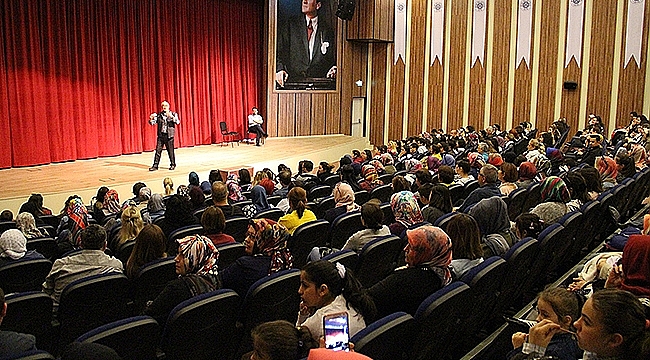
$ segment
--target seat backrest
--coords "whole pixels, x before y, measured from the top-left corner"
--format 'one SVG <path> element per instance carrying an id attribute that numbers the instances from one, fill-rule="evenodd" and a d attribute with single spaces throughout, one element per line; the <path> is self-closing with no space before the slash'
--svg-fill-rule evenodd
<path id="1" fill-rule="evenodd" d="M 383 213 L 384 214 L 382 223 L 385 225 L 389 225 L 393 223 L 394 223 L 395 219 L 391 206 L 389 202 L 386 202 L 379 205 Z"/>
<path id="2" fill-rule="evenodd" d="M 216 247 L 219 251 L 219 256 L 218 269 L 224 269 L 236 261 L 240 257 L 245 255 L 245 247 L 242 243 L 234 242 L 235 243 L 221 244 Z"/>
<path id="3" fill-rule="evenodd" d="M 531 273 L 531 267 L 537 255 L 539 246 L 539 242 L 530 236 L 515 243 L 504 256 L 507 264 L 506 274 L 502 280 L 502 290 L 497 303 L 497 310 L 504 309 L 514 305 L 516 308 L 518 300 L 522 297 L 523 293 L 531 290 L 524 288 Z"/>
<path id="4" fill-rule="evenodd" d="M 39 218 L 46 224 L 52 226 L 56 229 L 59 225 L 60 221 L 60 217 L 55 215 L 41 215 Z"/>
<path id="5" fill-rule="evenodd" d="M 228 359 L 232 356 L 237 340 L 234 335 L 237 318 L 241 303 L 237 293 L 229 289 L 221 289 L 215 291 L 202 294 L 182 302 L 171 311 L 164 328 L 161 344 L 167 358 L 176 359 L 212 359 L 219 353 L 219 358 Z"/>
<path id="6" fill-rule="evenodd" d="M 116 252 L 116 256 L 122 263 L 125 266 L 130 256 L 135 245 L 135 240 L 127 240 L 126 242 L 119 246 Z"/>
<path id="7" fill-rule="evenodd" d="M 187 236 L 194 235 L 199 235 L 204 233 L 204 228 L 200 225 L 188 225 L 177 229 L 171 232 L 167 240 L 167 253 L 170 255 L 175 255 L 178 251 L 178 244 L 175 240 L 181 239 Z"/>
<path id="8" fill-rule="evenodd" d="M 275 206 L 277 206 L 279 202 L 283 199 L 283 197 L 278 195 L 267 196 L 267 202 L 272 205 Z"/>
<path id="9" fill-rule="evenodd" d="M 514 220 L 517 216 L 523 212 L 522 209 L 527 197 L 527 188 L 518 188 L 510 193 L 508 196 L 509 200 L 508 207 L 508 212 L 509 218 Z"/>
<path id="10" fill-rule="evenodd" d="M 336 203 L 333 196 L 328 196 L 321 199 L 316 208 L 315 213 L 318 218 L 323 218 L 327 212 L 329 210 L 334 208 L 336 204 Z"/>
<path id="11" fill-rule="evenodd" d="M 226 122 L 221 121 L 219 125 L 220 125 L 220 130 L 222 134 L 222 135 L 226 133 L 228 133 L 227 125 Z"/>
<path id="12" fill-rule="evenodd" d="M 249 219 L 245 217 L 241 216 L 237 216 L 226 220 L 226 225 L 223 233 L 230 235 L 238 242 L 242 242 L 245 240 L 246 234 L 248 230 Z"/>
<path id="13" fill-rule="evenodd" d="M 305 223 L 296 228 L 293 234 L 288 241 L 288 245 L 294 260 L 293 268 L 302 268 L 307 262 L 307 258 L 312 248 L 317 247 L 325 246 L 329 239 L 330 223 L 322 219 Z"/>
<path id="14" fill-rule="evenodd" d="M 0 286 L 6 294 L 17 292 L 34 291 L 41 290 L 42 285 L 50 271 L 52 267 L 52 263 L 46 259 L 35 259 L 31 260 L 21 260 L 13 261 L 0 267 Z"/>
<path id="15" fill-rule="evenodd" d="M 356 269 L 358 263 L 359 257 L 357 253 L 352 250 L 348 249 L 346 250 L 341 250 L 327 255 L 322 258 L 322 260 L 326 260 L 332 262 L 330 263 L 335 263 L 339 262 L 347 268 L 352 269 Z"/>
<path id="16" fill-rule="evenodd" d="M 340 183 L 340 176 L 338 175 L 332 175 L 328 177 L 322 182 L 327 185 L 333 188 L 339 181 Z"/>
<path id="17" fill-rule="evenodd" d="M 398 237 L 393 235 L 390 235 L 370 241 L 364 246 L 359 255 L 359 261 L 355 273 L 358 279 L 365 288 L 369 288 L 376 283 L 388 276 L 396 267 L 396 261 L 403 247 L 402 240 Z"/>
<path id="18" fill-rule="evenodd" d="M 0 222 L 0 234 L 1 234 L 5 231 L 11 229 L 16 229 L 17 227 L 16 223 L 14 221 L 8 220 L 3 220 L 1 221 Z"/>
<path id="19" fill-rule="evenodd" d="M 373 359 L 400 359 L 405 358 L 407 349 L 409 349 L 413 340 L 413 332 L 415 328 L 415 322 L 412 316 L 404 312 L 398 312 L 380 319 L 370 324 L 353 336 L 350 340 L 355 346 L 355 352 L 363 354 Z"/>
<path id="20" fill-rule="evenodd" d="M 243 325 L 243 338 L 238 353 L 240 355 L 252 350 L 252 343 L 250 337 L 250 333 L 253 328 L 260 323 L 278 320 L 285 320 L 295 324 L 297 317 L 300 301 L 300 296 L 297 291 L 300 285 L 300 270 L 294 269 L 281 271 L 261 279 L 254 283 L 249 289 L 244 300 L 240 319 Z"/>
<path id="21" fill-rule="evenodd" d="M 307 197 L 309 201 L 314 201 L 315 199 L 319 199 L 324 197 L 329 196 L 332 194 L 332 189 L 330 186 L 326 185 L 320 185 L 314 187 L 310 189 L 307 195 Z"/>
<path id="22" fill-rule="evenodd" d="M 131 281 L 131 292 L 135 305 L 136 311 L 141 312 L 145 307 L 147 302 L 155 299 L 162 291 L 168 282 L 174 280 L 177 276 L 175 268 L 175 262 L 173 257 L 166 257 L 168 258 L 157 259 L 146 264 L 141 267 L 137 275 Z"/>
<path id="23" fill-rule="evenodd" d="M 54 356 L 43 350 L 33 350 L 25 353 L 21 354 L 17 357 L 13 357 L 12 360 L 37 360 L 56 359 Z"/>
<path id="24" fill-rule="evenodd" d="M 381 203 L 388 202 L 389 202 L 393 191 L 392 190 L 392 185 L 390 184 L 385 184 L 387 185 L 382 185 L 375 188 L 371 191 L 370 196 L 371 199 L 378 199 Z"/>
<path id="25" fill-rule="evenodd" d="M 452 202 L 452 204 L 456 204 L 458 202 L 463 199 L 464 192 L 464 188 L 463 184 L 455 183 L 451 185 L 448 188 Z"/>
<path id="26" fill-rule="evenodd" d="M 26 246 L 28 250 L 34 250 L 40 253 L 46 258 L 51 261 L 55 260 L 58 256 L 59 251 L 58 247 L 54 238 L 50 237 L 40 237 L 42 238 L 27 239 L 27 243 Z"/>
<path id="27" fill-rule="evenodd" d="M 471 192 L 479 187 L 479 184 L 477 180 L 470 180 L 472 181 L 468 181 L 464 186 L 463 198 L 467 198 L 467 197 Z"/>
<path id="28" fill-rule="evenodd" d="M 393 174 L 386 173 L 380 176 L 379 175 L 379 180 L 381 180 L 383 184 L 387 184 L 390 185 L 392 181 L 393 175 Z"/>
<path id="29" fill-rule="evenodd" d="M 256 213 L 254 216 L 255 219 L 259 219 L 264 218 L 273 220 L 277 222 L 281 216 L 282 217 L 284 215 L 283 211 L 278 208 L 274 208 L 266 210 Z"/>
<path id="30" fill-rule="evenodd" d="M 159 226 L 160 228 L 165 221 L 165 217 L 166 216 L 162 215 L 153 220 L 153 224 Z"/>
<path id="31" fill-rule="evenodd" d="M 445 214 L 440 217 L 434 222 L 434 226 L 440 227 L 441 229 L 446 230 L 447 223 L 451 220 L 453 216 L 460 214 L 456 212 L 450 212 L 452 213 Z"/>
<path id="32" fill-rule="evenodd" d="M 337 217 L 331 225 L 331 248 L 341 249 L 345 244 L 349 237 L 358 231 L 365 228 L 361 222 L 361 215 L 360 211 L 354 211 L 345 213 Z"/>
<path id="33" fill-rule="evenodd" d="M 458 281 L 450 284 L 437 291 L 422 302 L 415 315 L 415 320 L 419 330 L 415 337 L 409 359 L 426 360 L 439 358 L 441 354 L 450 354 L 458 343 L 458 336 L 472 306 L 469 286 L 462 282 Z"/>
<path id="34" fill-rule="evenodd" d="M 159 343 L 161 330 L 159 324 L 152 318 L 148 316 L 137 316 L 116 321 L 99 327 L 87 332 L 76 339 L 77 342 L 86 343 L 96 343 L 104 345 L 116 351 L 119 356 L 123 359 L 131 359 L 156 360 L 156 349 Z"/>
<path id="35" fill-rule="evenodd" d="M 47 335 L 51 328 L 53 302 L 51 297 L 43 292 L 39 291 L 26 292 L 9 294 L 5 297 L 5 302 L 8 310 L 6 315 L 0 325 L 0 330 L 5 331 L 12 331 L 20 333 L 26 333 L 34 335 L 38 338 Z"/>
<path id="36" fill-rule="evenodd" d="M 58 311 L 58 319 L 60 323 L 60 344 L 65 345 L 73 341 L 83 333 L 105 324 L 128 317 L 129 313 L 127 308 L 129 283 L 125 275 L 117 272 L 113 272 L 89 276 L 75 281 L 65 287 L 61 295 Z"/>
<path id="37" fill-rule="evenodd" d="M 528 212 L 538 204 L 541 202 L 541 183 L 532 183 L 527 189 L 527 194 L 526 199 L 523 204 L 521 210 L 523 212 Z"/>
<path id="38" fill-rule="evenodd" d="M 360 205 L 362 205 L 369 200 L 370 200 L 370 193 L 365 190 L 355 191 L 355 202 Z"/>

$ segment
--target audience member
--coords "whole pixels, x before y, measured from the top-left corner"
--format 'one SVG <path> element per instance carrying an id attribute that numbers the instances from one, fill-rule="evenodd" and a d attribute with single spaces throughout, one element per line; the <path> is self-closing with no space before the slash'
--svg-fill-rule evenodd
<path id="1" fill-rule="evenodd" d="M 28 251 L 26 247 L 27 243 L 27 239 L 21 231 L 17 229 L 9 229 L 0 234 L 0 266 L 2 266 L 17 260 L 24 260 L 41 259 L 45 257 L 43 255 L 34 250 Z"/>
<path id="2" fill-rule="evenodd" d="M 506 204 L 498 195 L 487 199 L 483 199 L 469 210 L 468 214 L 475 219 L 481 232 L 481 241 L 485 257 L 488 258 L 492 256 L 501 256 L 505 254 L 514 243 L 516 239 L 509 228 L 511 227 Z"/>
<path id="3" fill-rule="evenodd" d="M 402 191 L 398 193 L 395 193 L 391 196 L 390 205 L 395 218 L 395 222 L 389 226 L 392 235 L 399 236 L 410 226 L 424 221 L 420 208 L 413 194 L 409 191 Z"/>
<path id="4" fill-rule="evenodd" d="M 430 192 L 428 205 L 421 209 L 424 220 L 432 224 L 434 224 L 437 219 L 444 215 L 452 212 L 453 208 L 451 197 L 448 187 L 444 185 L 439 184 L 431 187 L 431 192 Z"/>
<path id="5" fill-rule="evenodd" d="M 497 183 L 498 179 L 498 169 L 492 165 L 486 164 L 479 169 L 478 180 L 480 187 L 472 191 L 463 202 L 458 211 L 463 212 L 467 212 L 470 208 L 481 200 L 494 196 L 500 196 L 501 194 Z"/>
<path id="6" fill-rule="evenodd" d="M 519 215 L 515 220 L 515 234 L 517 239 L 521 240 L 527 237 L 531 237 L 536 239 L 543 230 L 546 224 L 543 222 L 537 214 L 527 212 Z"/>
<path id="7" fill-rule="evenodd" d="M 343 250 L 349 249 L 359 253 L 368 242 L 383 236 L 390 235 L 390 231 L 388 227 L 382 224 L 383 218 L 383 212 L 377 199 L 372 199 L 361 206 L 361 223 L 364 225 L 365 229 L 359 231 L 354 234 L 348 239 L 343 247 Z"/>
<path id="8" fill-rule="evenodd" d="M 464 185 L 470 181 L 476 180 L 470 173 L 471 168 L 470 163 L 464 160 L 461 160 L 456 163 L 455 171 L 457 175 L 456 182 L 462 185 Z"/>
<path id="9" fill-rule="evenodd" d="M 476 221 L 472 216 L 462 213 L 458 213 L 450 218 L 446 225 L 446 232 L 452 240 L 452 249 L 453 259 L 451 262 L 452 274 L 455 279 L 460 279 L 468 271 L 475 266 L 483 262 L 484 251 L 481 242 L 481 235 L 479 227 Z"/>
<path id="10" fill-rule="evenodd" d="M 273 207 L 267 202 L 267 192 L 263 187 L 259 185 L 254 185 L 251 190 L 252 204 L 243 207 L 242 211 L 246 217 L 250 219 L 254 217 L 258 213 L 264 211 L 269 210 Z"/>
<path id="11" fill-rule="evenodd" d="M 599 174 L 598 170 L 590 166 L 586 166 L 578 170 L 578 171 L 583 177 L 585 181 L 587 189 L 588 199 L 591 200 L 595 200 L 604 190 L 602 186 L 602 181 Z"/>
<path id="12" fill-rule="evenodd" d="M 167 256 L 165 251 L 166 249 L 167 242 L 161 228 L 156 225 L 149 224 L 144 226 L 135 238 L 135 243 L 133 249 L 125 267 L 125 272 L 126 276 L 132 279 L 137 275 L 142 266 L 150 262 Z"/>
<path id="13" fill-rule="evenodd" d="M 335 203 L 335 207 L 331 209 L 327 210 L 323 218 L 332 224 L 337 217 L 345 213 L 353 211 L 359 211 L 361 207 L 355 203 L 355 196 L 354 192 L 349 184 L 342 182 L 338 182 L 335 186 L 332 193 Z"/>
<path id="14" fill-rule="evenodd" d="M 361 285 L 351 272 L 346 269 L 344 265 L 338 263 L 334 264 L 325 260 L 320 260 L 308 263 L 301 271 L 300 278 L 300 287 L 298 291 L 301 297 L 300 307 L 296 326 L 304 327 L 310 330 L 313 339 L 318 341 L 323 334 L 323 315 L 341 312 L 347 312 L 349 321 L 349 332 L 351 337 L 361 330 L 366 327 L 366 318 L 369 323 L 375 318 L 376 309 L 374 303 L 367 293 L 361 289 Z"/>
<path id="15" fill-rule="evenodd" d="M 541 203 L 535 206 L 530 212 L 538 215 L 545 224 L 552 224 L 556 222 L 569 211 L 566 204 L 571 200 L 570 194 L 568 189 L 564 182 L 561 178 L 554 176 L 550 176 L 545 179 L 541 186 Z"/>
<path id="16" fill-rule="evenodd" d="M 452 259 L 452 241 L 442 229 L 429 225 L 425 225 L 412 230 L 407 230 L 406 235 L 407 243 L 404 249 L 406 266 L 396 269 L 393 273 L 370 288 L 368 292 L 376 304 L 378 316 L 385 316 L 398 311 L 403 311 L 414 315 L 422 301 L 439 289 L 451 282 L 452 278 L 450 270 L 450 266 Z"/>
<path id="17" fill-rule="evenodd" d="M 201 224 L 204 230 L 204 235 L 210 239 L 216 247 L 217 246 L 223 244 L 234 243 L 235 239 L 231 236 L 223 233 L 226 226 L 226 219 L 221 209 L 214 206 L 209 206 L 203 213 L 201 219 Z"/>
<path id="18" fill-rule="evenodd" d="M 25 237 L 29 239 L 40 238 L 45 235 L 36 227 L 35 220 L 32 214 L 28 212 L 22 212 L 24 213 L 19 213 L 15 220 L 17 229 L 21 231 Z"/>
<path id="19" fill-rule="evenodd" d="M 164 195 L 166 196 L 170 196 L 174 194 L 174 185 L 173 181 L 170 177 L 166 177 L 163 179 Z"/>
<path id="20" fill-rule="evenodd" d="M 228 190 L 225 184 L 219 181 L 217 181 L 212 184 L 212 200 L 215 206 L 221 209 L 224 214 L 225 218 L 228 219 L 239 216 L 244 216 L 242 210 L 239 206 L 235 205 L 230 205 L 228 202 Z M 245 173 L 248 173 L 247 169 Z"/>
<path id="21" fill-rule="evenodd" d="M 236 260 L 233 264 L 222 270 L 221 277 L 225 288 L 233 289 L 243 298 L 252 284 L 258 280 L 279 271 L 293 268 L 293 258 L 287 246 L 288 235 L 287 230 L 284 226 L 269 219 L 254 219 L 250 221 L 246 238 L 244 242 L 246 255 Z"/>
<path id="22" fill-rule="evenodd" d="M 43 291 L 52 297 L 56 308 L 58 304 L 61 294 L 66 286 L 76 280 L 93 275 L 101 274 L 109 272 L 122 272 L 123 268 L 121 261 L 104 253 L 107 247 L 107 235 L 105 229 L 98 225 L 87 225 L 84 230 L 80 231 L 80 245 L 82 250 L 62 258 L 55 261 L 50 272 L 47 276 L 43 285 Z"/>
<path id="23" fill-rule="evenodd" d="M 165 210 L 166 210 L 162 195 L 155 193 L 157 194 L 152 194 L 151 198 L 147 204 L 147 215 L 148 219 L 147 223 L 151 223 L 164 214 Z"/>
<path id="24" fill-rule="evenodd" d="M 128 241 L 134 239 L 142 229 L 144 225 L 141 215 L 141 213 L 135 205 L 131 205 L 122 211 L 121 220 L 121 227 L 118 233 L 117 242 L 109 246 L 112 250 L 116 250 L 122 245 Z"/>
<path id="25" fill-rule="evenodd" d="M 252 330 L 251 335 L 253 342 L 253 351 L 249 359 L 280 360 L 297 360 L 306 358 L 310 349 L 319 347 L 319 342 L 314 340 L 309 330 L 305 327 L 297 328 L 292 324 L 285 320 L 279 320 L 259 324 Z"/>
<path id="26" fill-rule="evenodd" d="M 236 174 L 232 173 L 234 174 L 229 174 L 225 183 L 228 191 L 228 201 L 233 203 L 246 200 L 246 197 L 242 193 L 242 189 L 240 185 Z M 214 187 L 214 182 L 213 185 Z"/>
<path id="27" fill-rule="evenodd" d="M 316 216 L 311 210 L 307 209 L 307 201 L 306 192 L 303 188 L 295 187 L 288 192 L 288 199 L 291 212 L 281 217 L 278 222 L 286 228 L 289 234 L 293 234 L 296 228 L 301 225 L 308 222 L 317 220 Z"/>
<path id="28" fill-rule="evenodd" d="M 178 253 L 175 258 L 176 272 L 180 277 L 168 283 L 159 295 L 144 309 L 144 314 L 151 316 L 159 323 L 165 323 L 170 312 L 180 303 L 198 295 L 216 290 L 221 288 L 218 272 L 218 264 L 219 252 L 208 238 L 198 235 L 177 239 L 178 247 Z"/>
<path id="29" fill-rule="evenodd" d="M 519 176 L 516 184 L 518 188 L 527 188 L 533 183 L 535 178 L 537 174 L 537 170 L 535 166 L 532 162 L 525 161 L 520 164 L 518 172 Z"/>
<path id="30" fill-rule="evenodd" d="M 503 163 L 498 171 L 498 178 L 501 183 L 499 187 L 501 194 L 505 195 L 509 195 L 510 193 L 518 188 L 517 184 L 515 183 L 518 179 L 519 175 L 517 169 L 515 165 L 510 163 Z"/>
<path id="31" fill-rule="evenodd" d="M 167 248 L 167 253 L 173 255 L 177 253 L 177 248 L 175 243 L 172 243 L 172 240 L 170 236 L 172 232 L 183 227 L 197 224 L 197 219 L 193 216 L 189 202 L 187 199 L 179 195 L 172 195 L 167 201 L 164 218 L 160 226 L 168 241 Z"/>

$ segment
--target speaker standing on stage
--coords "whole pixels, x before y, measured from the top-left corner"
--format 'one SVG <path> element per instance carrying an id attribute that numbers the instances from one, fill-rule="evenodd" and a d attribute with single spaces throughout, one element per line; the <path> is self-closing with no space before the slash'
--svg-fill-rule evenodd
<path id="1" fill-rule="evenodd" d="M 159 113 L 152 113 L 149 119 L 149 123 L 153 125 L 157 124 L 157 142 L 153 165 L 149 169 L 149 171 L 154 171 L 158 169 L 160 159 L 163 146 L 166 147 L 170 162 L 169 170 L 174 170 L 176 166 L 174 151 L 174 144 L 175 126 L 181 123 L 177 112 L 171 112 L 169 102 L 165 100 L 161 103 L 162 111 Z"/>
<path id="2" fill-rule="evenodd" d="M 252 114 L 248 115 L 248 131 L 256 134 L 256 146 L 260 146 L 260 138 L 263 136 L 268 138 L 268 135 L 261 126 L 263 122 L 263 119 L 261 115 L 259 115 L 258 108 L 253 106 L 252 110 Z"/>

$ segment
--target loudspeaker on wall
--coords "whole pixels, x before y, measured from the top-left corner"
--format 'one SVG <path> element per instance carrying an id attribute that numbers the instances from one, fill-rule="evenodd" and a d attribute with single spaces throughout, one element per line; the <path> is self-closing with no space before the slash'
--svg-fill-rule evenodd
<path id="1" fill-rule="evenodd" d="M 336 16 L 343 20 L 352 20 L 355 8 L 355 0 L 340 0 L 337 7 Z"/>

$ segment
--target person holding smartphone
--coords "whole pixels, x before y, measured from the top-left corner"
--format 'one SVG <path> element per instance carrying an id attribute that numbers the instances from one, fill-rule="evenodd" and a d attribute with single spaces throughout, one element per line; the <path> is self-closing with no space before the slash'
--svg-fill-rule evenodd
<path id="1" fill-rule="evenodd" d="M 359 331 L 366 327 L 366 320 L 372 321 L 375 317 L 376 309 L 373 301 L 362 288 L 357 279 L 340 263 L 333 264 L 325 260 L 319 260 L 308 264 L 302 269 L 300 277 L 300 287 L 298 291 L 301 297 L 300 310 L 296 326 L 308 328 L 315 340 L 319 340 L 323 333 L 323 319 L 325 315 L 337 313 L 347 312 L 349 324 L 349 337 L 353 336 Z"/>

